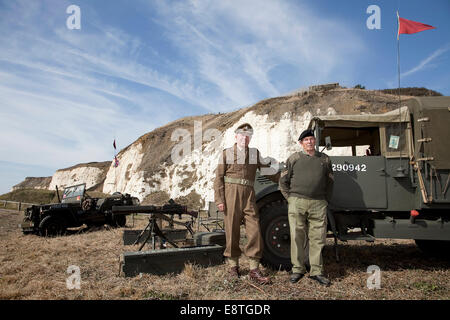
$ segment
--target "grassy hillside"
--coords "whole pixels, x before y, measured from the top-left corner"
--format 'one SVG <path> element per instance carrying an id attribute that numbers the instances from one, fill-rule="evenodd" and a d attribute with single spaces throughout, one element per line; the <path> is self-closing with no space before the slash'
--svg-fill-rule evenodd
<path id="1" fill-rule="evenodd" d="M 400 95 L 417 96 L 442 96 L 442 94 L 433 90 L 428 89 L 423 87 L 408 87 L 404 88 L 400 88 Z M 385 90 L 380 90 L 381 92 L 389 94 L 398 94 L 398 89 L 383 89 Z"/>
<path id="2" fill-rule="evenodd" d="M 55 190 L 50 190 L 28 189 L 20 189 L 1 195 L 0 196 L 0 200 L 4 200 L 20 202 L 32 203 L 36 204 L 53 203 L 58 203 L 58 198 Z M 87 194 L 92 197 L 107 197 L 108 195 L 100 192 L 88 191 Z M 61 199 L 62 195 L 62 189 L 59 192 Z"/>
<path id="3" fill-rule="evenodd" d="M 13 186 L 13 189 L 48 189 L 52 179 L 52 175 L 48 177 L 26 177 L 25 180 L 16 185 Z"/>
<path id="4" fill-rule="evenodd" d="M 20 190 L 15 190 L 5 194 L 0 195 L 0 200 L 4 200 L 21 202 L 34 203 L 38 204 L 43 203 L 49 203 L 54 201 L 52 201 L 55 197 L 57 201 L 56 191 L 49 190 L 29 189 L 18 189 Z"/>

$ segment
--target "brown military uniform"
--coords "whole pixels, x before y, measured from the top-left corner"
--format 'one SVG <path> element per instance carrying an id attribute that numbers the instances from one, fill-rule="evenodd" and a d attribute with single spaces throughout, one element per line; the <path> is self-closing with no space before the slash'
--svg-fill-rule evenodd
<path id="1" fill-rule="evenodd" d="M 225 215 L 224 219 L 226 236 L 226 248 L 224 254 L 227 257 L 238 257 L 242 254 L 239 246 L 241 221 L 244 220 L 248 242 L 244 250 L 245 255 L 250 258 L 259 259 L 262 257 L 263 245 L 259 223 L 259 216 L 255 201 L 255 194 L 253 186 L 257 169 L 263 167 L 269 166 L 260 162 L 260 152 L 255 148 L 247 148 L 240 150 L 235 143 L 234 146 L 223 151 L 221 160 L 216 170 L 216 176 L 214 184 L 215 198 L 216 204 L 225 204 Z"/>

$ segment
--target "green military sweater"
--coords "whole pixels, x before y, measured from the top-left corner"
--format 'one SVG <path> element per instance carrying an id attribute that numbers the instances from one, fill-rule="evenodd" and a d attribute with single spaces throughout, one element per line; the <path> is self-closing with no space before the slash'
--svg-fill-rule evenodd
<path id="1" fill-rule="evenodd" d="M 280 189 L 283 195 L 286 199 L 290 196 L 311 199 L 323 199 L 330 200 L 334 181 L 332 168 L 330 159 L 326 154 L 316 151 L 313 157 L 304 152 L 298 152 L 291 155 L 288 159 L 286 165 L 286 170 L 281 175 L 279 182 Z"/>

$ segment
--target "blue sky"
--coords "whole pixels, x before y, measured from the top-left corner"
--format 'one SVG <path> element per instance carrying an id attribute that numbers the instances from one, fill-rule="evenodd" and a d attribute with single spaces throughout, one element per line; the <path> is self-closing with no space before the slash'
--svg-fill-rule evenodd
<path id="1" fill-rule="evenodd" d="M 438 29 L 400 36 L 401 70 L 401 85 L 426 87 L 450 96 L 450 0 L 421 1 L 415 0 L 380 1 L 348 0 L 344 1 L 230 0 L 166 1 L 116 0 L 30 1 L 0 0 L 0 145 L 0 193 L 4 193 L 27 176 L 50 176 L 57 169 L 84 162 L 112 160 L 113 154 L 112 142 L 115 137 L 119 149 L 124 148 L 142 135 L 179 117 L 230 111 L 313 84 L 337 82 L 349 88 L 361 83 L 368 89 L 395 88 L 397 83 L 396 9 L 400 10 L 400 17 L 433 25 Z M 66 8 L 72 4 L 79 5 L 81 12 L 81 30 L 68 30 Z M 378 5 L 381 11 L 381 29 L 369 30 L 365 22 L 371 14 L 365 12 L 370 5 Z"/>

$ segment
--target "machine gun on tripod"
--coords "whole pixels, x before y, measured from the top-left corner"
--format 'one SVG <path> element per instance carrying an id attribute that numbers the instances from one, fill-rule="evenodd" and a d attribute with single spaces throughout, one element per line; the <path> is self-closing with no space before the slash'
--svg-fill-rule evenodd
<path id="1" fill-rule="evenodd" d="M 168 203 L 162 206 L 156 206 L 152 205 L 146 206 L 113 206 L 112 211 L 114 215 L 119 215 L 135 213 L 149 214 L 149 222 L 145 228 L 139 235 L 133 244 L 137 244 L 146 232 L 148 229 L 149 231 L 138 251 L 141 251 L 144 246 L 149 240 L 151 237 L 152 241 L 152 249 L 155 249 L 156 236 L 160 238 L 162 242 L 166 241 L 176 248 L 179 247 L 165 235 L 158 225 L 157 220 L 160 219 L 169 222 L 169 226 L 173 227 L 175 224 L 183 226 L 192 236 L 194 233 L 192 226 L 195 220 L 192 220 L 198 216 L 198 211 L 188 211 L 187 206 L 183 206 L 174 202 L 171 198 Z M 191 220 L 186 222 L 182 222 L 174 220 L 174 215 L 177 214 L 180 220 L 183 214 L 191 215 Z"/>

